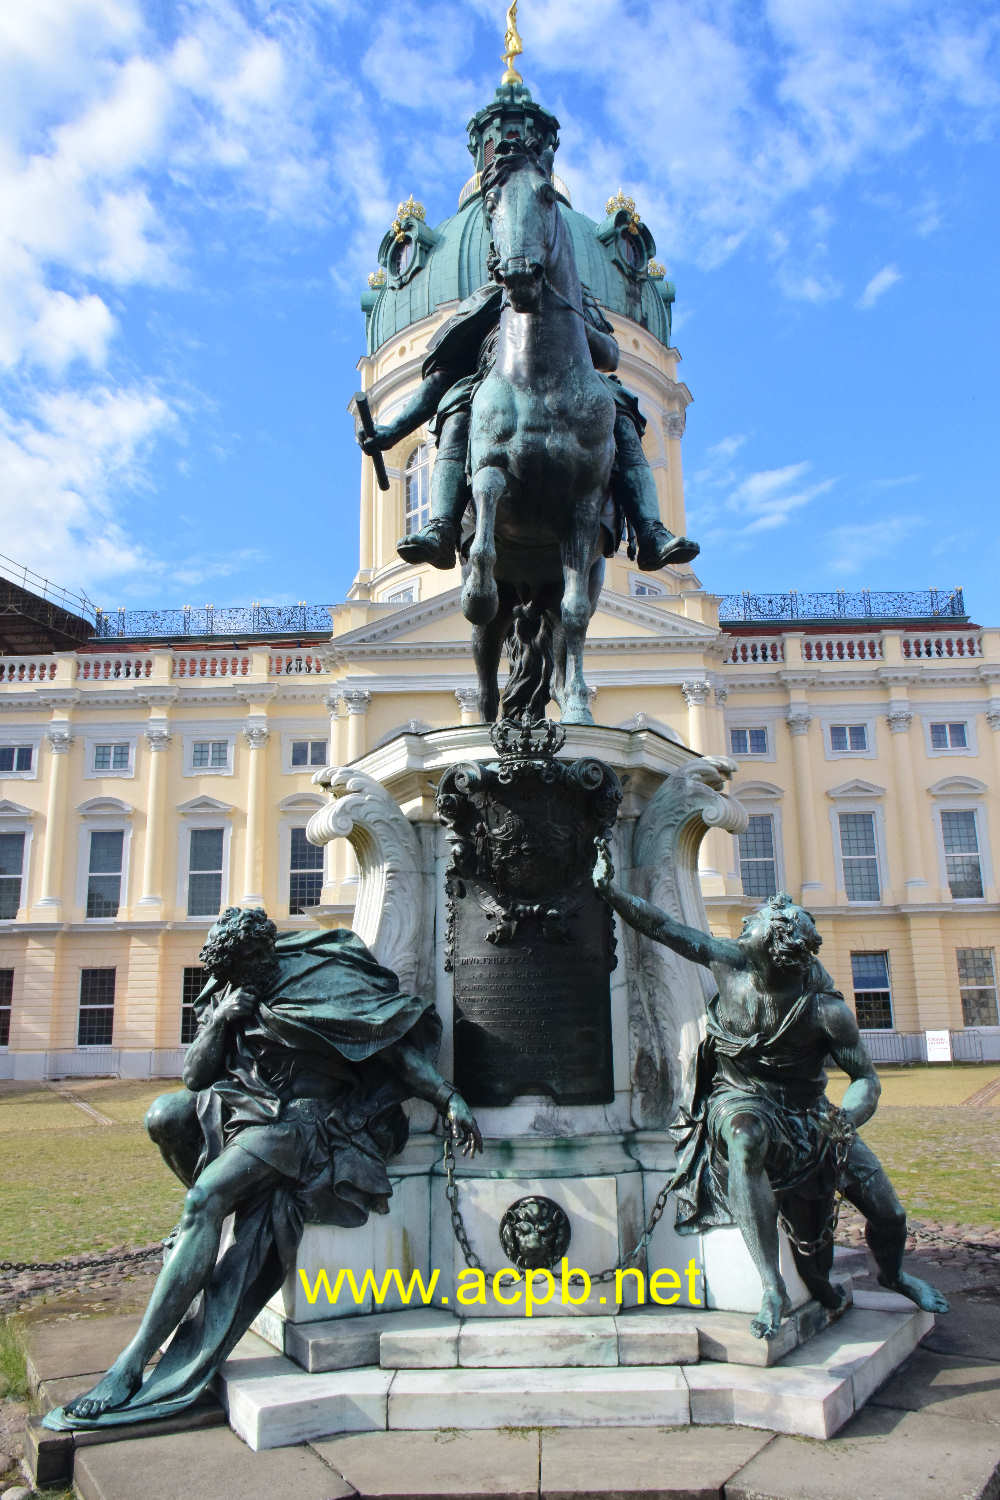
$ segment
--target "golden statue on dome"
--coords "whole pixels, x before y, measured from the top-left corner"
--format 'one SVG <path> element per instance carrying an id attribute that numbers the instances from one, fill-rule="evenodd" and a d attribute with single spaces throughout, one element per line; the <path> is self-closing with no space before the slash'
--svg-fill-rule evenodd
<path id="1" fill-rule="evenodd" d="M 517 29 L 517 0 L 513 0 L 507 11 L 503 58 L 507 66 L 501 80 L 502 85 L 523 83 L 523 78 L 513 65 L 514 59 L 523 53 L 523 45 Z"/>

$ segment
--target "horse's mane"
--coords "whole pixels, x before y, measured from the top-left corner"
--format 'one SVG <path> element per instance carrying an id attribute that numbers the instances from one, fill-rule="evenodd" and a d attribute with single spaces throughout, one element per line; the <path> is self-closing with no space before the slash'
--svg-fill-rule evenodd
<path id="1" fill-rule="evenodd" d="M 500 186 L 516 171 L 527 165 L 532 166 L 551 182 L 551 167 L 544 162 L 541 143 L 533 139 L 512 138 L 499 143 L 494 160 L 482 171 L 480 185 L 483 196 L 494 187 Z"/>

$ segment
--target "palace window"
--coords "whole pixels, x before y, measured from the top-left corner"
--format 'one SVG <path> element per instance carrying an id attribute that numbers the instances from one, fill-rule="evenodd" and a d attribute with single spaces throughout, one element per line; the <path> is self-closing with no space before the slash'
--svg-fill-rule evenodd
<path id="1" fill-rule="evenodd" d="M 855 1008 L 859 1029 L 892 1029 L 893 1023 L 888 953 L 884 951 L 851 952 L 852 977 Z"/>
<path id="2" fill-rule="evenodd" d="M 0 969 L 0 1047 L 9 1047 L 12 1009 L 14 970 L 10 968 Z"/>
<path id="3" fill-rule="evenodd" d="M 408 535 L 422 528 L 430 520 L 430 488 L 431 446 L 424 442 L 410 454 L 405 467 L 405 506 L 404 511 L 405 531 Z"/>
<path id="4" fill-rule="evenodd" d="M 739 862 L 743 893 L 748 896 L 764 899 L 777 892 L 774 826 L 774 819 L 772 814 L 750 814 L 747 830 L 739 835 Z"/>
<path id="5" fill-rule="evenodd" d="M 113 1038 L 116 974 L 115 968 L 94 968 L 81 970 L 77 1044 L 81 1046 L 111 1046 Z"/>
<path id="6" fill-rule="evenodd" d="M 415 590 L 412 585 L 389 593 L 385 597 L 385 602 L 398 604 L 415 602 Z"/>
<path id="7" fill-rule="evenodd" d="M 21 903 L 25 840 L 25 833 L 0 833 L 0 919 L 11 919 L 16 917 Z"/>
<path id="8" fill-rule="evenodd" d="M 90 834 L 86 905 L 86 918 L 91 919 L 105 919 L 117 917 L 120 908 L 125 835 L 123 831 L 95 831 Z"/>
<path id="9" fill-rule="evenodd" d="M 964 1026 L 971 1027 L 998 1025 L 998 1003 L 993 948 L 958 948 L 956 952 Z"/>
<path id="10" fill-rule="evenodd" d="M 851 812 L 838 814 L 844 886 L 848 901 L 867 901 L 876 902 L 881 898 L 874 814 L 870 812 Z"/>
<path id="11" fill-rule="evenodd" d="M 129 774 L 131 767 L 131 744 L 127 742 L 96 743 L 93 748 L 93 769 L 97 772 L 104 772 Z"/>
<path id="12" fill-rule="evenodd" d="M 230 742 L 225 739 L 219 740 L 196 740 L 191 743 L 191 766 L 193 770 L 228 771 L 229 763 Z"/>
<path id="13" fill-rule="evenodd" d="M 967 722 L 932 722 L 929 726 L 931 748 L 936 751 L 961 750 L 969 748 Z"/>
<path id="14" fill-rule="evenodd" d="M 984 893 L 975 812 L 971 809 L 958 810 L 942 810 L 940 815 L 948 884 L 953 899 L 968 899 L 981 898 Z"/>
<path id="15" fill-rule="evenodd" d="M 634 574 L 630 574 L 630 591 L 633 597 L 662 597 L 665 591 L 662 586 L 641 578 Z"/>
<path id="16" fill-rule="evenodd" d="M 290 834 L 289 914 L 300 915 L 320 903 L 323 880 L 323 848 L 308 843 L 305 827 L 292 827 Z"/>
<path id="17" fill-rule="evenodd" d="M 194 1004 L 203 987 L 207 977 L 205 968 L 199 966 L 185 966 L 183 971 L 180 1044 L 187 1046 L 194 1040 L 198 1027 L 198 1015 Z"/>
<path id="18" fill-rule="evenodd" d="M 328 742 L 324 739 L 316 740 L 292 740 L 291 745 L 290 761 L 292 769 L 304 769 L 325 766 L 328 758 Z"/>
<path id="19" fill-rule="evenodd" d="M 189 842 L 187 916 L 218 916 L 222 903 L 224 844 L 224 828 L 199 829 L 190 829 Z"/>
<path id="20" fill-rule="evenodd" d="M 766 755 L 768 750 L 767 730 L 763 727 L 757 728 L 730 728 L 730 746 L 732 754 L 741 756 L 750 755 Z"/>
<path id="21" fill-rule="evenodd" d="M 30 774 L 33 768 L 34 747 L 30 745 L 22 746 L 0 746 L 0 774 Z"/>
<path id="22" fill-rule="evenodd" d="M 864 752 L 868 748 L 867 725 L 863 724 L 835 725 L 830 725 L 830 738 L 831 750 L 836 753 L 853 752 Z"/>

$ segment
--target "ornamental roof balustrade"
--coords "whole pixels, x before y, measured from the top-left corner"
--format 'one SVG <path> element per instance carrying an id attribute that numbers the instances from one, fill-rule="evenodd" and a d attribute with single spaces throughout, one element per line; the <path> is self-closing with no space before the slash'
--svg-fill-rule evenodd
<path id="1" fill-rule="evenodd" d="M 956 588 L 951 590 L 889 591 L 867 590 L 854 591 L 798 592 L 761 594 L 744 592 L 722 596 L 720 607 L 720 624 L 837 620 L 848 622 L 870 620 L 897 621 L 933 618 L 967 621 L 963 590 Z"/>
<path id="2" fill-rule="evenodd" d="M 222 636 L 230 638 L 309 634 L 330 636 L 332 628 L 331 606 L 311 605 L 301 602 L 294 605 L 268 606 L 255 602 L 249 606 L 219 607 L 208 605 L 200 608 L 184 607 L 180 609 L 98 611 L 94 639 L 208 638 Z"/>

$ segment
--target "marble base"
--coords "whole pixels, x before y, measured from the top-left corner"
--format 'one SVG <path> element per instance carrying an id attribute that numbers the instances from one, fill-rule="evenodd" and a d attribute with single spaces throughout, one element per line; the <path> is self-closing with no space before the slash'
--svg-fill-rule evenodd
<path id="1" fill-rule="evenodd" d="M 249 1334 L 224 1368 L 219 1383 L 233 1429 L 254 1449 L 281 1446 L 340 1433 L 383 1429 L 418 1430 L 598 1426 L 618 1427 L 732 1424 L 823 1439 L 833 1435 L 907 1357 L 933 1325 L 933 1316 L 885 1294 L 859 1294 L 858 1304 L 819 1333 L 811 1333 L 820 1316 L 813 1303 L 785 1322 L 779 1341 L 754 1342 L 764 1357 L 752 1364 L 708 1358 L 707 1351 L 743 1353 L 733 1313 L 646 1310 L 605 1317 L 544 1322 L 463 1320 L 412 1315 L 410 1324 L 387 1325 L 380 1334 L 382 1365 L 309 1374 Z M 763 1362 L 785 1339 L 793 1342 L 772 1366 Z M 304 1336 L 321 1337 L 316 1324 Z"/>

